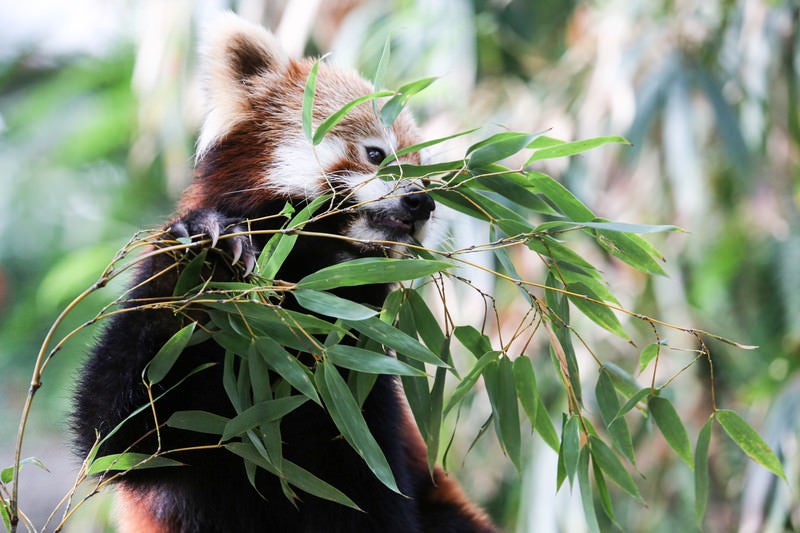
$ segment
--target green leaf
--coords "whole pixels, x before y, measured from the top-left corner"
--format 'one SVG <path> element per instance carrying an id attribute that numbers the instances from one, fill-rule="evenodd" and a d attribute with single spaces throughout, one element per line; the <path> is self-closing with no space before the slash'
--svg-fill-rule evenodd
<path id="1" fill-rule="evenodd" d="M 476 359 L 481 358 L 483 355 L 492 350 L 491 342 L 487 336 L 482 334 L 475 328 L 469 325 L 455 326 L 453 333 L 458 340 L 474 355 Z"/>
<path id="2" fill-rule="evenodd" d="M 201 273 L 207 255 L 208 249 L 203 249 L 187 264 L 183 267 L 177 280 L 173 292 L 173 296 L 182 296 L 189 292 L 189 290 L 197 286 L 201 283 Z"/>
<path id="3" fill-rule="evenodd" d="M 614 420 L 618 419 L 622 417 L 632 409 L 640 402 L 652 393 L 652 390 L 648 387 L 640 390 L 630 397 L 626 403 L 620 408 L 614 417 Z"/>
<path id="4" fill-rule="evenodd" d="M 380 111 L 380 117 L 382 122 L 385 126 L 390 127 L 407 103 L 410 97 L 422 91 L 434 82 L 438 78 L 430 77 L 411 82 L 400 87 L 395 95 L 387 101 Z"/>
<path id="5" fill-rule="evenodd" d="M 691 447 L 687 432 L 674 407 L 670 401 L 665 398 L 657 396 L 652 396 L 648 401 L 648 406 L 659 429 L 664 436 L 668 443 L 683 461 L 693 468 L 693 460 Z"/>
<path id="6" fill-rule="evenodd" d="M 622 368 L 614 363 L 608 361 L 603 364 L 604 371 L 606 370 L 614 383 L 615 388 L 621 392 L 625 397 L 632 397 L 640 392 L 640 387 L 636 380 L 626 371 Z"/>
<path id="7" fill-rule="evenodd" d="M 297 212 L 288 222 L 285 229 L 273 235 L 269 240 L 259 255 L 257 262 L 258 272 L 260 276 L 268 280 L 273 280 L 294 246 L 298 237 L 297 233 L 289 233 L 295 229 L 301 229 L 310 218 L 320 207 L 331 199 L 332 194 L 326 194 L 315 199 Z M 289 217 L 294 211 L 294 207 L 288 203 L 284 206 L 284 211 Z"/>
<path id="8" fill-rule="evenodd" d="M 580 431 L 578 417 L 574 415 L 569 415 L 563 428 L 560 455 L 562 459 L 571 486 L 578 468 L 580 449 Z"/>
<path id="9" fill-rule="evenodd" d="M 587 207 L 565 187 L 549 176 L 538 172 L 529 172 L 525 174 L 529 181 L 530 185 L 543 194 L 556 206 L 556 208 L 573 221 L 578 222 L 589 222 L 595 219 L 594 213 Z"/>
<path id="10" fill-rule="evenodd" d="M 414 338 L 400 330 L 382 321 L 376 317 L 365 320 L 357 321 L 343 320 L 344 324 L 356 330 L 370 338 L 412 359 L 437 366 L 449 367 L 448 364 Z"/>
<path id="11" fill-rule="evenodd" d="M 409 153 L 417 152 L 421 150 L 447 141 L 456 138 L 474 133 L 479 128 L 475 128 L 443 137 L 430 140 L 415 144 L 399 150 L 387 155 L 386 159 L 382 163 L 382 165 L 386 165 L 392 161 Z M 463 166 L 463 162 L 461 161 L 448 163 L 448 165 L 452 164 L 456 168 Z M 408 165 L 402 165 L 400 172 L 402 176 L 404 168 Z"/>
<path id="12" fill-rule="evenodd" d="M 87 467 L 87 475 L 93 475 L 113 471 L 124 471 L 166 467 L 183 466 L 183 463 L 169 458 L 140 453 L 127 452 L 125 453 L 113 454 L 97 458 Z"/>
<path id="13" fill-rule="evenodd" d="M 319 397 L 310 377 L 308 369 L 293 355 L 286 350 L 276 341 L 268 337 L 258 337 L 255 341 L 255 347 L 267 365 L 284 379 L 299 392 L 318 404 L 321 404 Z"/>
<path id="14" fill-rule="evenodd" d="M 633 267 L 645 273 L 656 275 L 666 275 L 660 263 L 664 259 L 654 247 L 638 235 L 627 233 L 621 233 L 602 230 L 597 230 L 597 237 L 598 243 L 611 254 Z"/>
<path id="15" fill-rule="evenodd" d="M 373 283 L 388 283 L 415 279 L 446 270 L 452 266 L 449 262 L 419 259 L 402 259 L 367 257 L 352 260 L 330 266 L 319 270 L 301 279 L 297 284 L 297 288 L 324 290 L 340 287 L 365 285 Z"/>
<path id="16" fill-rule="evenodd" d="M 165 423 L 169 427 L 203 433 L 220 435 L 224 432 L 225 426 L 229 419 L 214 413 L 197 410 L 175 411 Z"/>
<path id="17" fill-rule="evenodd" d="M 630 142 L 624 138 L 619 136 L 606 136 L 570 142 L 565 142 L 537 150 L 526 163 L 526 166 L 535 161 L 546 159 L 565 157 L 579 154 L 594 148 L 610 143 L 620 143 L 630 145 Z"/>
<path id="18" fill-rule="evenodd" d="M 487 366 L 484 372 L 484 380 L 494 416 L 499 441 L 518 471 L 521 471 L 521 437 L 518 404 L 514 382 L 512 363 L 507 357 L 501 357 L 497 362 Z"/>
<path id="19" fill-rule="evenodd" d="M 645 347 L 642 351 L 639 358 L 639 373 L 642 373 L 653 359 L 657 357 L 660 351 L 661 345 L 660 343 L 652 343 Z"/>
<path id="20" fill-rule="evenodd" d="M 437 353 L 441 351 L 447 340 L 436 319 L 421 296 L 416 290 L 409 289 L 404 291 L 407 299 L 407 304 L 411 308 L 418 334 L 426 346 Z"/>
<path id="21" fill-rule="evenodd" d="M 540 397 L 538 405 L 535 428 L 545 442 L 557 453 L 558 453 L 560 446 L 560 441 L 554 425 L 546 408 Z"/>
<path id="22" fill-rule="evenodd" d="M 473 388 L 486 367 L 490 364 L 497 361 L 500 356 L 503 352 L 499 351 L 489 351 L 479 358 L 475 364 L 459 383 L 450 395 L 443 411 L 445 416 L 456 406 L 460 403 Z"/>
<path id="23" fill-rule="evenodd" d="M 302 112 L 302 129 L 305 136 L 310 142 L 313 138 L 312 134 L 313 124 L 313 110 L 318 72 L 321 59 L 314 63 L 308 75 L 304 89 Z"/>
<path id="24" fill-rule="evenodd" d="M 315 377 L 326 407 L 332 419 L 344 438 L 363 459 L 374 474 L 386 487 L 395 492 L 400 493 L 390 467 L 381 449 L 371 433 L 356 401 L 346 383 L 342 378 L 335 366 L 320 361 L 317 365 Z"/>
<path id="25" fill-rule="evenodd" d="M 328 348 L 326 353 L 331 362 L 338 366 L 359 372 L 374 374 L 385 374 L 389 375 L 426 377 L 427 373 L 402 362 L 388 355 L 356 347 L 344 345 L 335 345 Z"/>
<path id="26" fill-rule="evenodd" d="M 694 461 L 695 510 L 695 514 L 698 526 L 702 529 L 702 525 L 707 505 L 709 494 L 710 481 L 709 476 L 709 451 L 713 418 L 713 414 L 699 432 L 695 448 Z"/>
<path id="27" fill-rule="evenodd" d="M 513 365 L 514 382 L 518 398 L 532 426 L 535 427 L 538 414 L 539 405 L 541 401 L 539 396 L 537 383 L 532 363 L 527 356 L 521 355 L 514 360 Z"/>
<path id="28" fill-rule="evenodd" d="M 507 158 L 525 149 L 532 140 L 539 136 L 539 134 L 530 134 L 514 132 L 503 132 L 495 134 L 488 138 L 470 147 L 467 152 L 469 157 L 468 162 L 468 166 L 473 169 L 480 168 Z"/>
<path id="29" fill-rule="evenodd" d="M 600 533 L 599 525 L 597 521 L 597 517 L 594 505 L 594 495 L 590 481 L 589 474 L 589 466 L 590 450 L 588 445 L 584 445 L 580 451 L 578 467 L 578 481 L 584 515 L 589 530 L 594 533 Z"/>
<path id="30" fill-rule="evenodd" d="M 718 410 L 715 415 L 717 420 L 726 432 L 743 452 L 756 462 L 785 481 L 786 477 L 781 463 L 773 451 L 751 426 L 736 412 L 729 410 Z"/>
<path id="31" fill-rule="evenodd" d="M 277 421 L 304 404 L 309 398 L 305 396 L 297 395 L 293 395 L 272 400 L 267 400 L 256 404 L 240 413 L 226 424 L 222 437 L 222 441 L 229 440 L 236 436 L 240 435 L 257 426 Z"/>
<path id="32" fill-rule="evenodd" d="M 591 320 L 608 331 L 626 340 L 630 340 L 621 323 L 612 309 L 605 305 L 589 299 L 600 301 L 600 296 L 596 295 L 590 288 L 582 283 L 574 283 L 569 286 L 570 292 L 574 292 L 580 295 L 585 295 L 586 298 L 572 294 L 568 295 L 570 301 L 586 316 Z"/>
<path id="33" fill-rule="evenodd" d="M 148 381 L 151 385 L 157 384 L 165 378 L 190 340 L 196 326 L 196 322 L 192 322 L 175 333 L 159 350 L 150 362 L 145 366 L 145 374 Z"/>
<path id="34" fill-rule="evenodd" d="M 20 469 L 25 465 L 32 464 L 42 469 L 42 470 L 49 471 L 45 465 L 42 461 L 35 457 L 27 457 L 29 458 L 22 459 L 19 464 Z M 9 484 L 13 480 L 14 468 L 13 466 L 2 469 L 0 472 L 0 481 L 4 484 Z"/>
<path id="35" fill-rule="evenodd" d="M 672 225 L 655 225 L 635 224 L 619 222 L 612 222 L 602 219 L 594 219 L 597 221 L 587 222 L 589 221 L 578 222 L 563 220 L 557 220 L 544 223 L 537 227 L 537 231 L 549 231 L 554 229 L 571 228 L 586 228 L 602 230 L 614 232 L 640 234 L 664 232 L 686 232 L 682 228 Z"/>
<path id="36" fill-rule="evenodd" d="M 362 320 L 377 315 L 378 311 L 361 304 L 340 297 L 330 293 L 309 289 L 298 289 L 293 292 L 293 294 L 299 304 L 304 308 L 322 315 L 336 318 L 340 318 L 352 320 Z"/>
<path id="37" fill-rule="evenodd" d="M 604 422 L 609 431 L 615 448 L 623 454 L 631 463 L 635 464 L 634 451 L 631 436 L 624 418 L 616 418 L 620 408 L 619 401 L 611 378 L 605 370 L 601 369 L 595 389 L 595 394 L 601 413 Z"/>
<path id="38" fill-rule="evenodd" d="M 313 135 L 312 141 L 315 146 L 320 144 L 326 134 L 333 128 L 355 107 L 369 101 L 394 95 L 394 91 L 380 91 L 356 98 L 343 106 L 320 123 Z"/>
<path id="39" fill-rule="evenodd" d="M 348 497 L 339 490 L 291 461 L 283 460 L 281 472 L 276 471 L 274 466 L 264 459 L 252 445 L 234 442 L 226 444 L 225 448 L 241 457 L 247 462 L 254 464 L 275 475 L 281 476 L 294 486 L 303 491 L 314 496 L 330 501 L 361 511 L 359 507 Z"/>
<path id="40" fill-rule="evenodd" d="M 589 438 L 591 455 L 593 459 L 604 473 L 616 483 L 626 492 L 638 500 L 643 501 L 636 485 L 632 478 L 619 459 L 609 447 L 600 439 L 592 435 Z"/>

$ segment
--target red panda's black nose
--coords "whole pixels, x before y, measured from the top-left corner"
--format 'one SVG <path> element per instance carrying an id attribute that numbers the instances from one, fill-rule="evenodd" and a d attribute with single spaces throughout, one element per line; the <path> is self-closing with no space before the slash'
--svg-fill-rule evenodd
<path id="1" fill-rule="evenodd" d="M 435 209 L 435 203 L 432 197 L 417 187 L 408 188 L 406 192 L 401 198 L 402 207 L 406 210 L 412 221 L 421 221 L 428 220 L 432 211 Z"/>

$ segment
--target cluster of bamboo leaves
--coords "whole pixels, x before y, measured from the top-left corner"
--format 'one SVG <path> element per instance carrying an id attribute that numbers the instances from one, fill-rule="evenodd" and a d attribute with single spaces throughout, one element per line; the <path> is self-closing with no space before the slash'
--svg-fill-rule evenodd
<path id="1" fill-rule="evenodd" d="M 368 428 L 360 410 L 378 374 L 399 376 L 416 422 L 427 445 L 430 468 L 448 450 L 443 421 L 483 385 L 491 406 L 491 417 L 476 432 L 476 441 L 492 427 L 502 448 L 518 471 L 523 465 L 523 433 L 528 424 L 558 455 L 558 485 L 578 483 L 589 528 L 599 532 L 598 511 L 615 523 L 609 480 L 637 501 L 642 499 L 635 478 L 636 456 L 626 416 L 649 416 L 677 455 L 695 472 L 697 520 L 702 520 L 709 491 L 708 460 L 712 424 L 716 421 L 745 453 L 775 474 L 784 477 L 780 462 L 756 432 L 736 413 L 713 405 L 693 447 L 680 415 L 656 383 L 656 365 L 666 348 L 656 331 L 671 325 L 623 310 L 597 267 L 569 246 L 562 236 L 578 232 L 611 255 L 645 274 L 663 275 L 662 256 L 641 234 L 679 229 L 673 226 L 647 226 L 612 222 L 600 218 L 555 179 L 534 169 L 538 160 L 572 156 L 609 143 L 626 143 L 623 138 L 611 136 L 567 143 L 542 134 L 503 132 L 471 145 L 462 159 L 427 165 L 396 164 L 399 156 L 473 132 L 465 132 L 415 145 L 387 156 L 375 179 L 427 181 L 430 194 L 439 203 L 489 225 L 490 241 L 469 247 L 493 252 L 498 268 L 490 271 L 499 281 L 515 285 L 531 311 L 527 329 L 519 335 L 544 335 L 568 402 L 557 429 L 552 410 L 540 397 L 532 359 L 543 354 L 512 352 L 472 324 L 439 323 L 422 294 L 429 287 L 437 287 L 457 267 L 471 264 L 459 250 L 435 250 L 412 244 L 404 249 L 410 257 L 361 258 L 327 267 L 292 284 L 274 278 L 308 223 L 339 209 L 335 196 L 324 196 L 296 211 L 287 205 L 283 229 L 275 231 L 260 254 L 254 274 L 245 280 L 224 283 L 202 278 L 208 251 L 187 240 L 170 248 L 181 253 L 180 272 L 172 304 L 176 312 L 202 309 L 205 320 L 190 322 L 163 346 L 141 376 L 150 389 L 163 380 L 187 346 L 211 338 L 224 350 L 223 387 L 237 414 L 232 419 L 204 411 L 180 411 L 157 424 L 215 435 L 218 445 L 241 457 L 252 482 L 259 468 L 280 478 L 286 497 L 293 499 L 297 490 L 353 507 L 357 506 L 340 487 L 332 486 L 283 456 L 280 419 L 309 401 L 325 409 L 344 438 L 385 486 L 400 491 L 383 453 Z M 576 311 L 615 336 L 630 340 L 618 316 L 623 312 L 652 325 L 656 340 L 641 351 L 639 371 L 652 368 L 653 384 L 642 388 L 627 370 L 594 356 L 598 377 L 594 389 L 598 410 L 585 402 L 575 341 L 584 342 L 571 325 Z M 410 97 L 431 83 L 430 78 L 409 84 L 396 91 L 379 91 L 353 101 L 315 127 L 312 118 L 317 70 L 315 66 L 307 81 L 303 112 L 303 131 L 314 146 L 355 106 L 381 100 L 380 117 L 388 127 Z M 97 474 L 105 481 L 129 469 L 178 466 L 165 449 L 151 455 L 130 453 L 88 458 L 81 475 Z M 337 288 L 378 283 L 399 284 L 379 309 L 341 298 L 330 291 Z M 545 280 L 526 280 L 519 276 L 508 250 L 515 247 L 526 248 L 547 267 Z M 703 339 L 715 335 L 676 327 L 698 340 L 698 359 L 710 359 Z M 7 528 L 17 510 L 3 492 L 2 511 Z M 452 354 L 454 350 L 466 351 L 470 367 L 457 369 Z M 19 464 L 1 471 L 4 488 L 19 474 Z M 288 310 L 280 304 L 290 292 L 303 311 Z M 525 164 L 510 169 L 501 162 L 526 153 Z M 296 353 L 313 355 L 313 365 L 302 364 Z M 16 501 L 16 483 L 10 500 Z"/>

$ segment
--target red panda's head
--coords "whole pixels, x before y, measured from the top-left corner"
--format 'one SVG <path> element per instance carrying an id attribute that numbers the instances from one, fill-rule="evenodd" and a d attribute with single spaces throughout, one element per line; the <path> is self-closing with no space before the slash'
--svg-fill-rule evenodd
<path id="1" fill-rule="evenodd" d="M 251 216 L 270 214 L 257 212 L 260 206 L 284 200 L 310 200 L 331 191 L 350 212 L 343 232 L 354 239 L 374 241 L 385 240 L 407 242 L 416 237 L 434 209 L 434 202 L 419 186 L 406 180 L 386 181 L 375 176 L 378 166 L 386 155 L 419 142 L 417 129 L 409 113 L 402 111 L 391 127 L 384 126 L 369 102 L 357 106 L 314 147 L 302 131 L 303 94 L 308 76 L 314 64 L 312 59 L 293 60 L 287 57 L 270 33 L 229 13 L 221 19 L 207 42 L 204 54 L 207 97 L 209 106 L 198 143 L 196 172 L 198 178 L 183 200 L 183 208 L 213 207 Z M 319 64 L 313 113 L 314 129 L 326 118 L 356 98 L 372 93 L 374 88 L 355 72 L 323 63 Z M 401 157 L 400 162 L 419 163 L 419 154 L 413 153 Z"/>

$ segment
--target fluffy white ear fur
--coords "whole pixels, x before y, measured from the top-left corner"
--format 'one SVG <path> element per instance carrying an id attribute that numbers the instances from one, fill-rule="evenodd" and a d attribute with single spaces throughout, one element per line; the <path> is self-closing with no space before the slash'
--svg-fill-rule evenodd
<path id="1" fill-rule="evenodd" d="M 197 154 L 198 160 L 215 140 L 229 132 L 231 128 L 250 112 L 250 90 L 252 78 L 264 73 L 277 70 L 290 61 L 275 37 L 263 27 L 249 22 L 230 12 L 216 17 L 205 33 L 201 47 L 201 66 L 207 102 L 206 115 L 198 141 Z"/>

